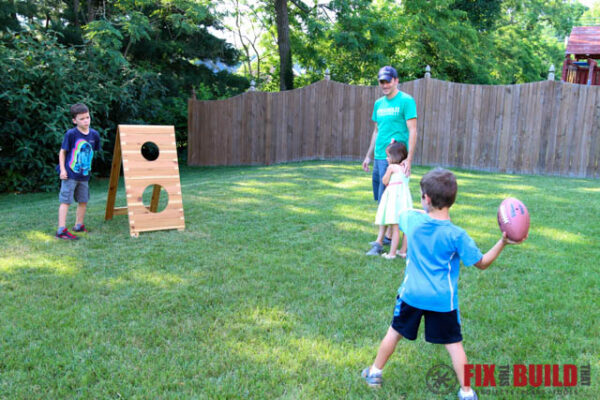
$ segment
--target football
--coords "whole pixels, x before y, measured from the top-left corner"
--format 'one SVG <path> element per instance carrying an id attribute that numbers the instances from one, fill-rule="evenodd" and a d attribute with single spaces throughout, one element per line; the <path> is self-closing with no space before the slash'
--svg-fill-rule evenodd
<path id="1" fill-rule="evenodd" d="M 525 205 L 519 200 L 515 198 L 506 198 L 499 206 L 497 215 L 499 227 L 502 232 L 506 232 L 508 239 L 517 242 L 521 241 L 527 236 L 530 224 L 530 218 L 529 213 Z"/>

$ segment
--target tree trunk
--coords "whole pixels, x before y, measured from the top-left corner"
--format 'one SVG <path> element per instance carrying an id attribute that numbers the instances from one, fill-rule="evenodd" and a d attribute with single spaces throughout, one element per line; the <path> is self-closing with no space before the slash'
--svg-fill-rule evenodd
<path id="1" fill-rule="evenodd" d="M 94 1 L 92 0 L 88 0 L 87 3 L 87 23 L 94 21 L 96 19 L 94 18 L 95 14 Z"/>
<path id="2" fill-rule="evenodd" d="M 236 0 L 234 4 L 235 4 L 235 16 L 236 32 L 239 38 L 241 46 L 243 47 L 244 52 L 246 56 L 246 61 L 245 61 L 248 72 L 251 77 L 253 76 L 253 72 L 251 59 L 248 45 L 246 44 L 246 40 L 244 39 L 243 30 L 241 26 L 241 17 L 242 11 L 241 13 L 240 7 L 239 0 Z"/>
<path id="3" fill-rule="evenodd" d="M 80 5 L 80 1 L 78 0 L 73 0 L 73 5 L 74 19 L 74 23 L 76 27 L 79 27 L 80 26 L 79 15 Z"/>
<path id="4" fill-rule="evenodd" d="M 289 37 L 289 25 L 287 4 L 287 0 L 275 0 L 276 18 L 278 37 L 278 48 L 280 59 L 280 90 L 283 91 L 293 89 L 293 82 L 292 59 Z"/>

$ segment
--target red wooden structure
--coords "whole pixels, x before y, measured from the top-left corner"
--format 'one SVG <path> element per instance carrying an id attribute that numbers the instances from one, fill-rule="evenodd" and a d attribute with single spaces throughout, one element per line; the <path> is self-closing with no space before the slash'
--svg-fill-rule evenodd
<path id="1" fill-rule="evenodd" d="M 590 85 L 600 85 L 600 69 L 596 60 L 600 60 L 600 26 L 582 26 L 573 28 L 568 39 L 564 63 L 563 64 L 561 80 L 566 82 Z"/>

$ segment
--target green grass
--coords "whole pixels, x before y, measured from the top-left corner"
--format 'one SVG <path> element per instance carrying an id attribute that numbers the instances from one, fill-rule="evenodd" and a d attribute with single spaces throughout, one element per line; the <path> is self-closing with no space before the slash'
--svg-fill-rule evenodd
<path id="1" fill-rule="evenodd" d="M 103 222 L 108 181 L 93 180 L 86 223 L 93 231 L 77 243 L 54 240 L 58 194 L 0 195 L 0 399 L 52 399 L 75 398 L 114 399 L 240 399 L 413 399 L 456 398 L 432 395 L 425 386 L 425 375 L 432 366 L 451 363 L 444 347 L 425 343 L 422 336 L 415 342 L 402 341 L 384 371 L 385 386 L 379 390 L 368 389 L 358 376 L 361 369 L 371 363 L 391 318 L 396 291 L 403 277 L 404 262 L 363 257 L 377 229 L 372 224 L 376 209 L 370 190 L 370 178 L 357 163 L 311 162 L 264 167 L 228 168 L 182 168 L 186 230 L 145 233 L 130 239 L 126 215 Z M 526 244 L 508 247 L 488 271 L 464 268 L 459 285 L 464 344 L 471 363 L 592 365 L 592 384 L 564 397 L 543 388 L 538 392 L 498 390 L 497 399 L 549 398 L 592 399 L 599 393 L 600 317 L 600 183 L 596 180 L 508 175 L 456 170 L 460 192 L 451 213 L 454 222 L 466 229 L 484 252 L 499 238 L 495 211 L 503 197 L 519 197 L 530 209 L 532 227 Z M 418 205 L 418 181 L 429 168 L 415 166 L 410 188 Z M 117 205 L 124 205 L 124 192 L 121 186 Z M 69 225 L 74 221 L 74 206 L 69 213 Z"/>

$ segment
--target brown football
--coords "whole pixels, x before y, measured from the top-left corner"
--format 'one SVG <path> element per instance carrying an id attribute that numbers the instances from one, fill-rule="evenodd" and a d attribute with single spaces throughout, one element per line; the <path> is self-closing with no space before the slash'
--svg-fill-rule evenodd
<path id="1" fill-rule="evenodd" d="M 500 205 L 498 209 L 498 223 L 501 231 L 506 232 L 508 239 L 518 242 L 524 239 L 528 234 L 530 223 L 530 215 L 525 205 L 519 200 L 515 198 L 506 198 Z"/>

